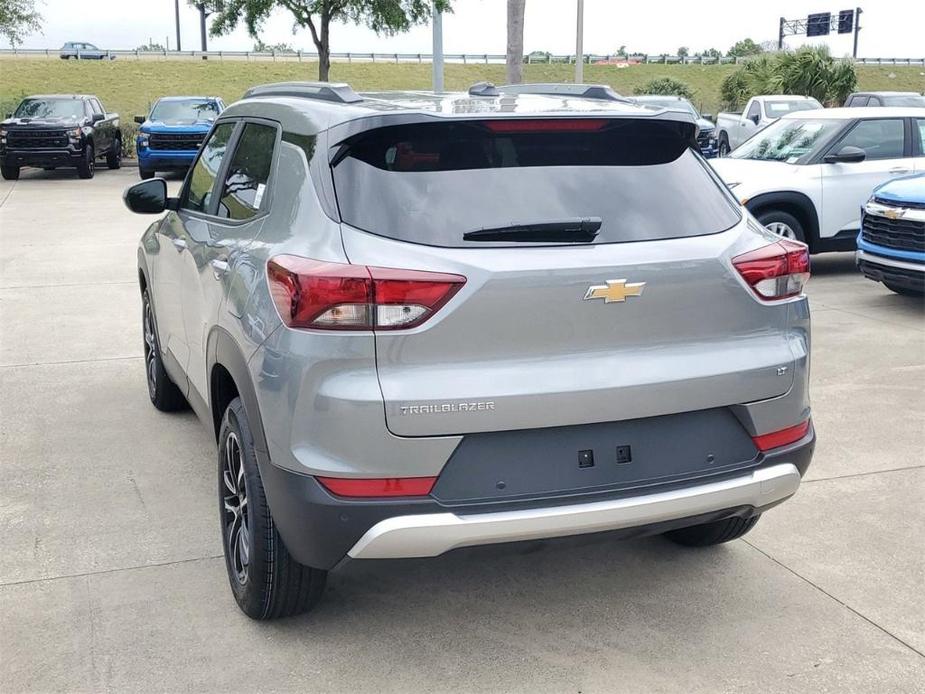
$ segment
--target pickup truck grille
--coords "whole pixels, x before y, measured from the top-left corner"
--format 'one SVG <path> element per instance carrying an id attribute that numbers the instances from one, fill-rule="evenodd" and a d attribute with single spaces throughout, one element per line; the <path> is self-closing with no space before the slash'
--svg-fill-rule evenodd
<path id="1" fill-rule="evenodd" d="M 706 131 L 699 131 L 697 138 L 698 143 L 702 146 L 707 145 L 711 139 L 715 137 L 715 130 L 708 130 Z"/>
<path id="2" fill-rule="evenodd" d="M 864 217 L 862 228 L 862 239 L 870 243 L 884 247 L 901 250 L 925 252 L 925 222 L 899 218 L 895 220 L 868 213 Z"/>
<path id="3" fill-rule="evenodd" d="M 23 149 L 46 149 L 65 148 L 68 144 L 68 137 L 66 131 L 60 130 L 13 130 L 8 131 L 7 140 L 7 147 L 12 150 Z"/>
<path id="4" fill-rule="evenodd" d="M 189 150 L 193 151 L 198 150 L 206 134 L 164 134 L 156 133 L 149 136 L 149 148 L 153 150 Z"/>

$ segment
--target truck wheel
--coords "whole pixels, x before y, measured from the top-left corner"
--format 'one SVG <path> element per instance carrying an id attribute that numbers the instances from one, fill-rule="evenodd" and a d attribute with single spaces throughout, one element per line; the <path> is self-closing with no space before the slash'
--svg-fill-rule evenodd
<path id="1" fill-rule="evenodd" d="M 263 620 L 291 616 L 308 611 L 320 601 L 328 572 L 300 565 L 290 556 L 276 529 L 265 495 L 257 465 L 254 442 L 242 401 L 236 397 L 226 409 L 220 428 L 218 458 L 218 487 L 222 537 L 227 573 L 234 598 L 242 611 L 252 619 Z"/>
<path id="2" fill-rule="evenodd" d="M 704 547 L 724 543 L 741 537 L 751 530 L 759 520 L 760 513 L 749 518 L 735 517 L 713 522 L 670 531 L 664 534 L 668 539 L 680 545 L 694 547 Z"/>
<path id="3" fill-rule="evenodd" d="M 122 151 L 122 145 L 121 138 L 117 137 L 114 141 L 106 158 L 107 167 L 112 170 L 119 169 L 121 165 Z"/>
<path id="4" fill-rule="evenodd" d="M 166 371 L 161 358 L 155 318 L 147 288 L 142 297 L 144 352 L 147 385 L 150 399 L 155 408 L 161 411 L 168 412 L 185 409 L 188 405 L 181 391 L 172 381 Z"/>
<path id="5" fill-rule="evenodd" d="M 806 243 L 805 233 L 801 224 L 793 215 L 783 211 L 771 209 L 759 212 L 756 216 L 759 222 L 766 227 L 772 232 L 782 237 Z"/>
<path id="6" fill-rule="evenodd" d="M 82 179 L 89 179 L 93 178 L 95 171 L 95 152 L 93 146 L 89 144 L 85 148 L 83 161 L 77 165 L 78 176 Z"/>
<path id="7" fill-rule="evenodd" d="M 895 293 L 905 296 L 921 298 L 925 295 L 925 290 L 921 289 L 916 289 L 899 285 L 884 281 L 883 284 L 889 289 Z"/>
<path id="8" fill-rule="evenodd" d="M 718 148 L 718 157 L 726 157 L 731 151 L 726 133 L 721 133 L 719 137 Z"/>
<path id="9" fill-rule="evenodd" d="M 143 167 L 139 166 L 139 174 L 141 179 L 149 179 L 154 177 L 155 171 L 142 168 Z"/>
<path id="10" fill-rule="evenodd" d="M 20 175 L 20 167 L 16 166 L 2 166 L 0 169 L 0 174 L 2 174 L 2 178 L 6 180 L 10 180 L 14 181 L 19 179 Z"/>

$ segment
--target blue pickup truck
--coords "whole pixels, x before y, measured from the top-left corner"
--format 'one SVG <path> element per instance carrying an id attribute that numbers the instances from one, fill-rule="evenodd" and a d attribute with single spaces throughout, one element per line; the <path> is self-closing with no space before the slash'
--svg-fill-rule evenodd
<path id="1" fill-rule="evenodd" d="M 868 278 L 883 283 L 886 287 L 899 294 L 918 297 L 925 297 L 925 173 L 892 180 L 876 188 L 862 211 L 861 230 L 857 240 L 857 263 L 860 270 Z"/>
<path id="2" fill-rule="evenodd" d="M 140 124 L 136 142 L 140 178 L 145 179 L 152 178 L 157 171 L 184 170 L 190 166 L 202 142 L 208 133 L 214 121 L 225 108 L 221 99 L 217 97 L 174 96 L 159 98 L 147 116 L 135 116 L 135 122 Z"/>

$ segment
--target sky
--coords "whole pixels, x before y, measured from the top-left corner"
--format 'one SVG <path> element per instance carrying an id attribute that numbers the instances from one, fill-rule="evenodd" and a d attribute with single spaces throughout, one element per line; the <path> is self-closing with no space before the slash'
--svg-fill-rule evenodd
<path id="1" fill-rule="evenodd" d="M 691 53 L 713 47 L 725 52 L 736 41 L 749 36 L 757 42 L 777 39 L 780 16 L 795 20 L 813 12 L 849 9 L 830 0 L 758 0 L 712 0 L 705 2 L 585 0 L 585 53 L 614 53 L 623 44 L 630 51 L 654 54 L 675 53 L 680 46 L 690 47 Z M 58 48 L 66 41 L 86 41 L 108 49 L 132 49 L 151 40 L 175 48 L 174 0 L 90 0 L 94 10 L 81 12 L 79 0 L 37 0 L 45 19 L 43 31 L 27 37 L 23 48 Z M 925 58 L 925 0 L 868 0 L 861 21 L 859 57 Z M 444 17 L 444 50 L 448 53 L 505 53 L 506 41 L 506 0 L 454 0 L 454 13 Z M 562 54 L 574 52 L 576 0 L 526 0 L 525 52 L 539 50 Z M 364 26 L 334 25 L 331 31 L 333 52 L 431 52 L 432 41 L 429 27 L 418 27 L 400 36 L 378 36 Z M 293 36 L 291 20 L 285 11 L 278 10 L 261 30 L 260 37 L 266 44 L 287 43 L 297 49 L 314 50 L 309 32 L 301 29 Z M 182 49 L 199 49 L 198 12 L 181 0 Z M 242 27 L 228 36 L 208 39 L 210 50 L 250 50 L 254 42 Z M 850 34 L 823 39 L 835 56 L 850 55 L 852 39 Z M 786 45 L 793 48 L 809 42 L 805 37 L 788 37 Z"/>

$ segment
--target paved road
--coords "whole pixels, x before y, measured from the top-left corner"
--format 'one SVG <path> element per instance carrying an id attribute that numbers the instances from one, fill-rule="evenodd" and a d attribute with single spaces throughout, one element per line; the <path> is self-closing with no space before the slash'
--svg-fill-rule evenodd
<path id="1" fill-rule="evenodd" d="M 31 172 L 15 185 L 0 185 L 0 691 L 210 691 L 249 690 L 349 691 L 844 691 L 925 692 L 925 503 L 925 315 L 919 306 L 855 275 L 850 254 L 818 258 L 810 288 L 814 322 L 813 398 L 819 442 L 815 461 L 797 497 L 771 513 L 743 540 L 705 551 L 684 550 L 657 537 L 620 543 L 597 537 L 467 550 L 432 560 L 356 562 L 331 574 L 326 602 L 312 615 L 271 624 L 253 623 L 239 613 L 226 586 L 217 522 L 214 443 L 192 414 L 159 414 L 148 404 L 143 371 L 134 245 L 146 221 L 123 210 L 119 192 L 138 175 L 128 168 L 83 181 L 66 173 Z"/>

